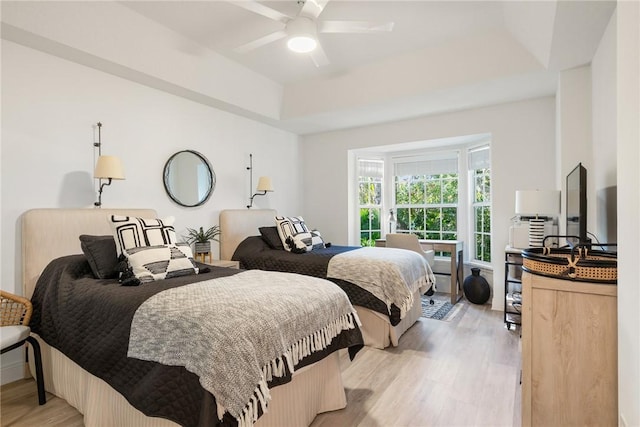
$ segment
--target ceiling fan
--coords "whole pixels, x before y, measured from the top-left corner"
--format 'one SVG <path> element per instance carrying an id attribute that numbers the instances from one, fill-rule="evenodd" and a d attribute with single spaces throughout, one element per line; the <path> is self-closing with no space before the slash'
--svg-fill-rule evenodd
<path id="1" fill-rule="evenodd" d="M 375 33 L 392 31 L 394 23 L 390 22 L 380 23 L 364 21 L 331 21 L 327 20 L 321 21 L 318 18 L 329 0 L 298 0 L 297 3 L 303 5 L 296 17 L 289 16 L 253 0 L 247 1 L 230 1 L 230 3 L 284 24 L 284 28 L 261 37 L 234 49 L 237 53 L 244 53 L 284 38 L 288 38 L 287 45 L 290 50 L 300 53 L 309 53 L 314 63 L 317 67 L 328 65 L 329 60 L 318 40 L 317 33 Z"/>

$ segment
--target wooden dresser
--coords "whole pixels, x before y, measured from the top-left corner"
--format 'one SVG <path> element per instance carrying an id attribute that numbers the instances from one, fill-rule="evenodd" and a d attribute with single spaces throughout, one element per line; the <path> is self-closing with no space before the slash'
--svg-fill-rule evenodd
<path id="1" fill-rule="evenodd" d="M 617 426 L 617 285 L 596 284 L 548 278 L 523 272 L 522 353 L 522 426 Z"/>

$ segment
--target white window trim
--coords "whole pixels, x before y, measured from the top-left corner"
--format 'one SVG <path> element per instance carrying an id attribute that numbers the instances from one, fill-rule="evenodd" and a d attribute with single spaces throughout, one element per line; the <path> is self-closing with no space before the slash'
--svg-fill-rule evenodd
<path id="1" fill-rule="evenodd" d="M 475 220 L 473 208 L 474 206 L 474 196 L 472 191 L 467 191 L 467 202 L 468 206 L 467 213 L 467 219 L 468 223 L 467 234 L 468 243 L 467 248 L 467 259 L 470 265 L 476 265 L 482 268 L 490 268 L 493 262 L 493 256 L 491 262 L 482 261 L 476 258 L 477 256 L 475 248 L 474 233 Z M 473 151 L 485 149 L 485 147 L 491 151 L 491 142 L 482 142 L 484 143 L 471 145 L 466 148 L 467 152 L 467 159 Z M 475 185 L 474 181 L 473 170 L 467 165 L 467 180 L 468 189 L 472 189 Z M 492 245 L 493 247 L 494 225 L 492 220 L 491 227 L 491 233 L 490 233 Z M 491 210 L 491 217 L 493 220 L 493 195 L 492 195 L 490 204 Z M 490 177 L 492 181 L 492 174 L 490 171 Z M 492 168 L 489 163 L 489 168 Z"/>

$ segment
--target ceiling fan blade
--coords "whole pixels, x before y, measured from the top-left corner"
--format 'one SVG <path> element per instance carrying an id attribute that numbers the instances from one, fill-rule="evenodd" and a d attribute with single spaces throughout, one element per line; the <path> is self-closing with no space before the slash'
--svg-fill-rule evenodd
<path id="1" fill-rule="evenodd" d="M 320 44 L 319 43 L 316 47 L 310 54 L 312 60 L 316 66 L 316 67 L 320 67 L 328 65 L 330 62 L 325 52 Z"/>
<path id="2" fill-rule="evenodd" d="M 244 9 L 255 13 L 276 21 L 286 23 L 293 18 L 280 12 L 276 10 L 263 5 L 254 0 L 226 0 L 230 3 Z"/>
<path id="3" fill-rule="evenodd" d="M 240 46 L 234 49 L 235 52 L 241 53 L 245 53 L 260 47 L 278 40 L 282 38 L 286 37 L 287 33 L 283 30 L 281 30 L 266 35 L 250 42 Z"/>
<path id="4" fill-rule="evenodd" d="M 393 30 L 394 22 L 381 22 L 359 21 L 319 21 L 318 26 L 319 32 L 326 33 L 366 33 L 389 32 Z"/>
<path id="5" fill-rule="evenodd" d="M 314 19 L 316 19 L 322 12 L 329 0 L 305 0 L 303 7 L 300 12 L 300 16 L 305 16 Z"/>

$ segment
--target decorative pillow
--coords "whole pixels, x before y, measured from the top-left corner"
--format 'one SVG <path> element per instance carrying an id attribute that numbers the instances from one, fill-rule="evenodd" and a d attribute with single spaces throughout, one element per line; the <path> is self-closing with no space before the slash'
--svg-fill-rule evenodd
<path id="1" fill-rule="evenodd" d="M 311 238 L 311 234 L 306 225 L 302 217 L 280 217 L 276 216 L 275 218 L 277 230 L 285 250 L 296 253 L 302 253 L 312 250 Z"/>
<path id="2" fill-rule="evenodd" d="M 176 234 L 173 225 L 175 218 L 169 217 L 162 219 L 155 218 L 151 219 L 140 218 L 125 216 L 113 215 L 109 218 L 116 246 L 116 250 L 118 258 L 126 249 L 141 247 L 173 244 L 177 243 Z"/>
<path id="3" fill-rule="evenodd" d="M 170 244 L 163 245 L 140 247 L 125 249 L 123 253 L 128 263 L 128 269 L 121 275 L 120 279 L 123 285 L 134 285 L 181 276 L 194 274 L 198 274 L 199 270 L 194 261 L 192 252 L 189 246 Z"/>
<path id="4" fill-rule="evenodd" d="M 284 250 L 283 244 L 278 232 L 277 227 L 272 226 L 270 227 L 260 227 L 259 230 L 263 240 L 267 245 L 273 249 L 280 250 Z"/>
<path id="5" fill-rule="evenodd" d="M 324 241 L 319 231 L 317 230 L 313 230 L 309 233 L 311 233 L 311 237 L 312 239 L 311 243 L 312 245 L 312 249 L 316 249 L 325 248 L 326 246 Z"/>
<path id="6" fill-rule="evenodd" d="M 118 277 L 118 259 L 115 242 L 113 236 L 109 235 L 100 236 L 84 235 L 79 236 L 81 244 L 81 248 L 88 262 L 95 277 L 99 279 L 110 279 Z"/>

